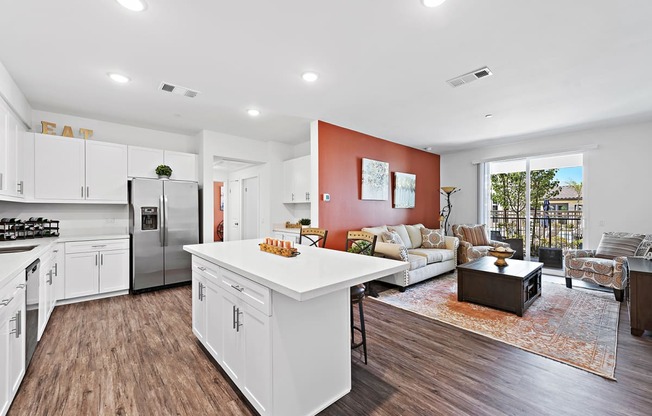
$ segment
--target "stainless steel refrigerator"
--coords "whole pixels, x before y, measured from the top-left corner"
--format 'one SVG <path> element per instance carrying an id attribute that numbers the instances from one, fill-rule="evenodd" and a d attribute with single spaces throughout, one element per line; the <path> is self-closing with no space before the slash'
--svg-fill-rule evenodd
<path id="1" fill-rule="evenodd" d="M 199 229 L 198 186 L 196 182 L 134 178 L 130 185 L 130 227 L 132 256 L 131 267 L 131 290 L 136 293 L 140 291 L 191 281 L 191 256 L 181 248 L 186 244 L 196 244 L 199 240 Z"/>

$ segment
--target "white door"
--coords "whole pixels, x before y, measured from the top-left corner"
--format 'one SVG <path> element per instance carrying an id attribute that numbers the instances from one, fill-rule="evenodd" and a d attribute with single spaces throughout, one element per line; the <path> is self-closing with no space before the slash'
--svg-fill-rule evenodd
<path id="1" fill-rule="evenodd" d="M 127 147 L 124 145 L 91 141 L 86 141 L 86 199 L 90 200 L 114 202 L 127 202 Z"/>
<path id="2" fill-rule="evenodd" d="M 204 344 L 206 323 L 205 278 L 199 274 L 193 271 L 192 276 L 192 324 L 193 332 L 200 341 Z"/>
<path id="3" fill-rule="evenodd" d="M 98 280 L 99 274 L 99 253 L 95 252 L 81 253 L 67 254 L 66 257 L 65 296 L 66 299 L 71 299 L 76 297 L 97 294 L 99 289 L 99 284 Z"/>
<path id="4" fill-rule="evenodd" d="M 233 295 L 221 290 L 218 292 L 222 298 L 222 311 L 221 313 L 223 340 L 222 361 L 223 367 L 233 381 L 239 386 L 242 375 L 243 359 L 241 348 L 241 338 L 240 333 L 241 327 L 238 326 L 238 319 L 242 320 L 242 315 L 239 314 L 240 310 L 239 300 Z"/>
<path id="5" fill-rule="evenodd" d="M 240 180 L 229 180 L 227 204 L 228 202 L 228 210 L 227 212 L 229 228 L 229 233 L 227 236 L 229 241 L 241 240 L 241 227 L 240 222 L 241 214 L 241 195 Z"/>
<path id="6" fill-rule="evenodd" d="M 272 361 L 271 352 L 271 343 L 270 318 L 254 308 L 248 305 L 243 304 L 243 314 L 241 318 L 242 328 L 241 326 L 242 347 L 243 351 L 245 391 L 249 398 L 257 404 L 260 408 L 264 409 L 263 414 L 268 410 L 271 402 L 271 387 L 272 383 L 271 366 Z"/>
<path id="7" fill-rule="evenodd" d="M 79 139 L 65 137 L 56 137 L 51 135 L 35 134 L 35 167 L 34 190 L 36 199 L 77 200 L 82 200 L 85 196 L 84 165 L 84 141 Z"/>
<path id="8" fill-rule="evenodd" d="M 253 177 L 244 179 L 242 189 L 243 193 L 242 198 L 242 221 L 243 239 L 253 239 L 259 237 L 259 225 L 260 221 L 259 216 L 259 177 Z"/>
<path id="9" fill-rule="evenodd" d="M 103 251 L 99 253 L 100 259 L 99 292 L 102 293 L 129 289 L 129 250 L 125 249 L 121 250 Z"/>
<path id="10" fill-rule="evenodd" d="M 217 285 L 207 278 L 203 291 L 206 307 L 206 322 L 205 345 L 214 358 L 219 362 L 222 358 L 223 338 L 223 319 L 220 315 L 223 313 L 222 306 L 222 298 L 220 290 Z"/>

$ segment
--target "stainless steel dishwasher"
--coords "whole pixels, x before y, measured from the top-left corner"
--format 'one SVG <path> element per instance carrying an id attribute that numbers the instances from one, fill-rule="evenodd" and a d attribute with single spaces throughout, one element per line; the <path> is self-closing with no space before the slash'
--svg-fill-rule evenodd
<path id="1" fill-rule="evenodd" d="M 39 309 L 39 272 L 40 258 L 29 265 L 26 271 L 26 281 L 27 283 L 26 298 L 26 368 L 28 367 L 37 345 Z"/>

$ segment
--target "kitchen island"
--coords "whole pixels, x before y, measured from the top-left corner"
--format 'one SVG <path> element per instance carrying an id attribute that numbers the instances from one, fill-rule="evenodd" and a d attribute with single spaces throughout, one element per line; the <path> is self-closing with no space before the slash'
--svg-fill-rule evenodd
<path id="1" fill-rule="evenodd" d="M 316 414 L 349 392 L 351 387 L 350 316 L 350 287 L 407 269 L 408 263 L 388 259 L 358 255 L 339 251 L 298 245 L 300 256 L 288 258 L 260 251 L 258 245 L 259 239 L 229 242 L 189 245 L 183 248 L 193 255 L 193 333 L 261 415 L 303 416 Z"/>

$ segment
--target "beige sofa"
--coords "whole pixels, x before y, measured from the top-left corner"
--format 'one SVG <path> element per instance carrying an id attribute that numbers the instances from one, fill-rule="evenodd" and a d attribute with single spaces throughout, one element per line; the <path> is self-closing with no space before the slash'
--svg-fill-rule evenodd
<path id="1" fill-rule="evenodd" d="M 373 233 L 378 236 L 375 253 L 384 255 L 389 258 L 410 262 L 410 270 L 377 279 L 386 282 L 399 286 L 402 292 L 408 286 L 453 270 L 457 267 L 457 252 L 459 241 L 457 237 L 444 237 L 446 248 L 423 248 L 420 228 L 426 228 L 421 224 L 413 225 L 381 226 L 364 228 L 361 230 Z M 385 242 L 382 233 L 394 230 L 403 240 L 404 246 L 397 244 Z"/>

